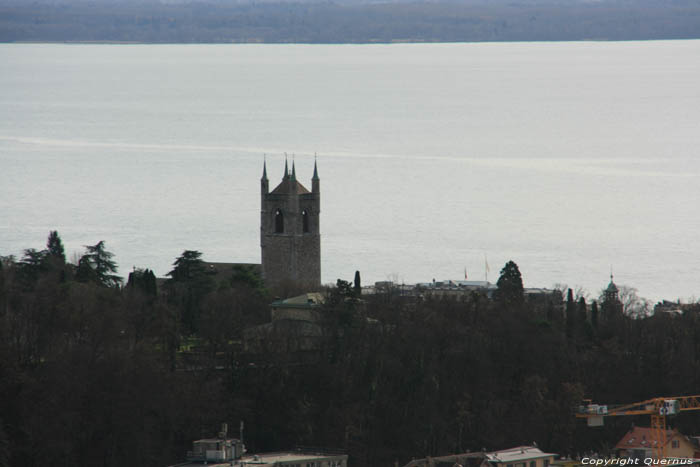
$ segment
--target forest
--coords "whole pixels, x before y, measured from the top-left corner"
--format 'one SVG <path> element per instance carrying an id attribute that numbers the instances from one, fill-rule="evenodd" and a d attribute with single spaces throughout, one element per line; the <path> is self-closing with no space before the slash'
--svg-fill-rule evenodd
<path id="1" fill-rule="evenodd" d="M 250 453 L 287 449 L 300 445 L 346 449 L 352 466 L 401 466 L 413 458 L 470 451 L 501 449 L 534 442 L 545 451 L 570 456 L 608 452 L 632 423 L 648 427 L 648 418 L 618 417 L 600 428 L 589 428 L 573 414 L 584 397 L 601 404 L 630 403 L 658 396 L 698 394 L 700 386 L 700 315 L 697 310 L 634 319 L 605 304 L 587 304 L 572 297 L 534 302 L 523 298 L 521 277 L 514 262 L 503 267 L 496 294 L 491 298 L 476 292 L 457 297 L 405 296 L 388 292 L 367 297 L 343 279 L 329 289 L 322 311 L 324 333 L 313 359 L 295 360 L 276 351 L 251 353 L 243 343 L 245 329 L 270 321 L 271 294 L 254 270 L 234 267 L 226 278 L 214 281 L 204 268 L 198 250 L 187 250 L 175 260 L 167 280 L 157 279 L 150 270 L 133 270 L 124 283 L 117 274 L 114 257 L 104 241 L 87 247 L 75 265 L 66 261 L 59 233 L 51 231 L 45 249 L 27 249 L 21 258 L 6 256 L 0 262 L 0 466 L 164 466 L 182 461 L 193 440 L 214 434 L 223 421 L 234 427 L 245 421 L 244 441 Z M 687 435 L 700 435 L 700 415 L 691 412 L 670 420 L 671 425 Z"/>
<path id="2" fill-rule="evenodd" d="M 0 42 L 126 42 L 149 43 L 344 43 L 526 41 L 620 40 L 700 39 L 700 4 L 693 0 L 518 0 L 443 0 L 439 1 L 375 0 L 272 0 L 170 0 L 166 1 L 98 0 L 0 0 Z"/>

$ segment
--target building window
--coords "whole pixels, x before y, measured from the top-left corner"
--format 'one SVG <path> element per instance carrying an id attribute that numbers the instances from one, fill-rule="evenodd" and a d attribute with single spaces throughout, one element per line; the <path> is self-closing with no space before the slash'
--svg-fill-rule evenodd
<path id="1" fill-rule="evenodd" d="M 283 233 L 284 231 L 284 223 L 283 214 L 281 210 L 277 209 L 275 213 L 275 233 Z"/>
<path id="2" fill-rule="evenodd" d="M 679 441 L 677 440 L 673 440 L 672 443 L 672 448 L 678 448 L 679 446 Z"/>
<path id="3" fill-rule="evenodd" d="M 530 467 L 536 467 L 537 462 L 535 461 L 530 461 Z"/>
<path id="4" fill-rule="evenodd" d="M 309 216 L 307 211 L 303 209 L 302 214 L 302 221 L 303 233 L 309 233 Z"/>
<path id="5" fill-rule="evenodd" d="M 543 462 L 543 467 L 549 467 L 550 463 L 550 460 L 548 459 L 544 459 Z"/>

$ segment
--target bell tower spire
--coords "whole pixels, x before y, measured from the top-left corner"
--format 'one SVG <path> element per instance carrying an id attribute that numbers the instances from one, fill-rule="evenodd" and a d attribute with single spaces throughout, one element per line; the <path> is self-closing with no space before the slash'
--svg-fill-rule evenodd
<path id="1" fill-rule="evenodd" d="M 269 191 L 269 182 L 266 169 L 266 155 L 264 155 L 264 159 L 263 172 L 261 180 L 261 190 L 262 194 L 267 194 Z"/>
<path id="2" fill-rule="evenodd" d="M 315 154 L 314 163 L 314 171 L 312 179 L 312 193 L 319 193 L 320 191 L 320 180 L 318 174 L 316 155 Z"/>

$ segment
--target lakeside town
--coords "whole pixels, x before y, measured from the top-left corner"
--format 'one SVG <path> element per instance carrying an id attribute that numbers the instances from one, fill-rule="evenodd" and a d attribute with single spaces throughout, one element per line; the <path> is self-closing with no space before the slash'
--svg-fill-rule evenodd
<path id="1" fill-rule="evenodd" d="M 321 285 L 320 200 L 321 180 L 315 163 L 310 191 L 298 180 L 294 163 L 272 190 L 264 164 L 261 182 L 261 264 L 202 261 L 200 251 L 185 249 L 166 278 L 158 278 L 148 269 L 133 269 L 124 285 L 104 241 L 88 247 L 76 264 L 67 263 L 59 232 L 51 231 L 44 250 L 26 249 L 22 258 L 3 257 L 0 269 L 1 396 L 0 455 L 12 465 L 54 465 L 55 459 L 88 465 L 244 465 L 337 467 L 351 465 L 525 467 L 591 465 L 607 459 L 630 459 L 636 465 L 700 463 L 700 396 L 696 396 L 700 375 L 700 305 L 659 302 L 652 312 L 634 313 L 626 309 L 612 275 L 600 298 L 589 303 L 572 290 L 525 288 L 516 262 L 505 263 L 496 282 L 459 280 L 432 281 L 411 285 L 382 282 L 363 286 L 359 270 L 352 281 L 338 280 L 333 288 Z M 223 420 L 240 421 L 238 438 L 230 437 L 227 423 L 216 434 L 210 431 Z"/>
<path id="2" fill-rule="evenodd" d="M 700 436 L 687 436 L 675 430 L 668 430 L 663 433 L 663 445 L 657 443 L 658 432 L 650 428 L 632 426 L 617 443 L 607 458 L 593 452 L 574 458 L 562 457 L 555 453 L 543 452 L 536 443 L 490 452 L 480 451 L 413 459 L 402 467 L 571 467 L 588 465 L 599 466 L 620 465 L 644 465 L 648 466 L 663 465 L 671 466 L 700 464 Z M 223 424 L 217 438 L 201 439 L 193 442 L 193 450 L 187 452 L 187 461 L 169 467 L 195 467 L 202 464 L 217 467 L 256 465 L 271 467 L 347 467 L 348 457 L 344 452 L 305 447 L 300 447 L 290 451 L 256 454 L 247 454 L 242 439 L 243 424 L 240 438 L 227 438 L 227 425 Z M 592 410 L 588 407 L 582 407 L 582 413 L 599 412 L 599 405 Z M 700 410 L 697 395 L 692 408 Z M 666 401 L 667 407 L 679 401 Z M 397 462 L 393 467 L 400 467 Z"/>

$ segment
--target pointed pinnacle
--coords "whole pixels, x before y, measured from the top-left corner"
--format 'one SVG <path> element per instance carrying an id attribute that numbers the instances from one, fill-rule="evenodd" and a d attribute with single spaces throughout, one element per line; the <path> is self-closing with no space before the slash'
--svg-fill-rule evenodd
<path id="1" fill-rule="evenodd" d="M 262 179 L 264 180 L 268 180 L 266 169 L 266 155 L 264 155 L 264 165 Z"/>
<path id="2" fill-rule="evenodd" d="M 315 155 L 314 164 L 314 171 L 313 175 L 312 180 L 319 180 L 319 178 L 317 168 L 316 156 Z"/>
<path id="3" fill-rule="evenodd" d="M 295 163 L 294 159 L 293 158 L 292 169 L 291 179 L 294 181 L 296 181 Z"/>
<path id="4" fill-rule="evenodd" d="M 287 157 L 287 153 L 285 153 L 285 163 L 284 174 L 283 178 L 285 178 L 289 176 L 288 162 Z"/>

